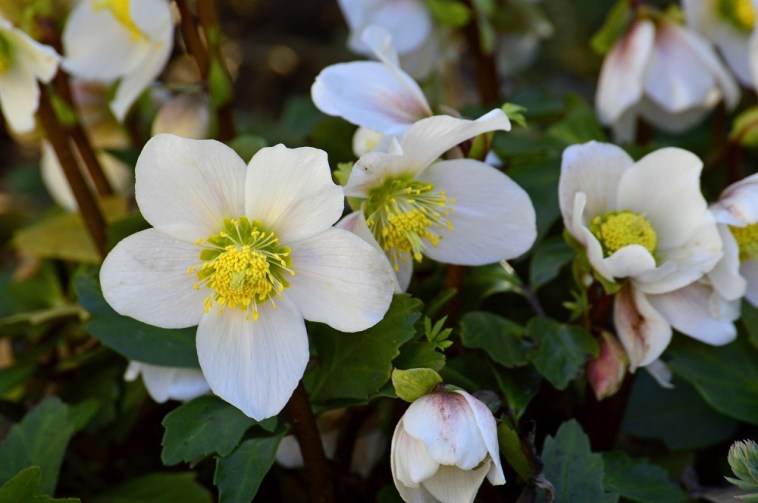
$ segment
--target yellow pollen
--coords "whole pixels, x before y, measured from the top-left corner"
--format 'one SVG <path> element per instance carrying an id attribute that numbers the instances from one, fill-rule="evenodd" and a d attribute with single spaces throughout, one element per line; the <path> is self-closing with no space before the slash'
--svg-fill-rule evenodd
<path id="1" fill-rule="evenodd" d="M 136 24 L 130 14 L 130 0 L 100 0 L 93 4 L 95 9 L 109 9 L 117 21 L 121 23 L 129 32 L 132 39 L 137 40 L 141 38 L 147 39 L 149 38 Z"/>
<path id="2" fill-rule="evenodd" d="M 417 261 L 422 261 L 424 248 L 429 244 L 436 247 L 442 238 L 441 230 L 453 231 L 453 227 L 448 218 L 455 200 L 447 197 L 444 191 L 436 191 L 433 185 L 402 176 L 388 179 L 379 187 L 371 191 L 364 207 L 368 225 L 377 241 L 389 257 L 396 271 L 400 269 L 400 263 L 405 261 L 408 253 Z"/>
<path id="3" fill-rule="evenodd" d="M 621 248 L 631 245 L 641 245 L 653 255 L 657 246 L 657 236 L 651 224 L 642 214 L 637 214 L 627 210 L 618 212 L 613 212 L 593 218 L 590 225 L 590 231 L 595 235 L 602 245 L 606 256 L 610 256 Z"/>
<path id="4" fill-rule="evenodd" d="M 743 31 L 748 32 L 754 30 L 756 19 L 756 14 L 751 0 L 720 0 L 718 4 L 718 10 L 720 15 L 727 20 L 737 28 Z"/>
<path id="5" fill-rule="evenodd" d="M 741 260 L 752 259 L 758 258 L 758 223 L 754 223 L 743 227 L 730 226 L 730 229 L 739 247 L 739 255 Z"/>
<path id="6" fill-rule="evenodd" d="M 221 309 L 240 309 L 246 313 L 246 318 L 259 319 L 259 306 L 270 301 L 275 308 L 273 298 L 280 295 L 290 285 L 284 276 L 294 276 L 295 272 L 291 269 L 290 248 L 281 245 L 273 232 L 263 230 L 258 222 L 250 222 L 245 216 L 238 219 L 228 219 L 224 221 L 224 230 L 199 242 L 202 264 L 188 268 L 187 274 L 196 274 L 198 280 L 193 289 L 207 288 L 212 292 L 205 300 L 204 310 L 208 313 L 216 304 Z"/>

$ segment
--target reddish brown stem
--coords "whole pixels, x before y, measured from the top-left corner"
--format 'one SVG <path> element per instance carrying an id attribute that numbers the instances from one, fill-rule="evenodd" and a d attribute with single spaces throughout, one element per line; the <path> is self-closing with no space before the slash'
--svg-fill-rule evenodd
<path id="1" fill-rule="evenodd" d="M 474 60 L 474 68 L 480 99 L 480 103 L 485 106 L 495 103 L 499 99 L 498 80 L 494 55 L 485 51 L 481 44 L 481 29 L 474 15 L 472 19 L 464 29 L 464 33 Z M 473 5 L 469 6 L 474 9 Z"/>

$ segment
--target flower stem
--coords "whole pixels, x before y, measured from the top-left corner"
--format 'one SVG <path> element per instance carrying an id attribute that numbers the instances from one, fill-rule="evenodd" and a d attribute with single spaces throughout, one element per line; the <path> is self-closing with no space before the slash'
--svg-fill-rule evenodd
<path id="1" fill-rule="evenodd" d="M 180 16 L 181 20 L 180 24 L 182 35 L 187 46 L 188 50 L 195 60 L 201 77 L 204 81 L 207 79 L 209 71 L 209 55 L 207 49 L 199 37 L 196 27 L 192 20 L 192 14 L 187 4 L 187 0 L 176 0 L 176 4 L 180 12 Z"/>
<path id="2" fill-rule="evenodd" d="M 40 124 L 44 130 L 47 139 L 53 148 L 77 203 L 78 208 L 87 229 L 99 255 L 104 258 L 106 254 L 106 223 L 95 197 L 91 191 L 72 153 L 68 135 L 58 120 L 47 90 L 44 85 L 40 85 L 40 96 L 37 117 Z"/>
<path id="3" fill-rule="evenodd" d="M 475 14 L 467 26 L 465 26 L 464 33 L 469 46 L 474 58 L 474 68 L 479 94 L 481 105 L 486 106 L 491 105 L 499 99 L 498 80 L 494 55 L 486 52 L 482 46 L 481 40 L 481 29 Z M 477 12 L 473 2 L 469 1 L 468 4 L 472 11 Z"/>
<path id="4" fill-rule="evenodd" d="M 285 412 L 301 450 L 309 484 L 310 501 L 317 503 L 331 503 L 335 501 L 332 482 L 322 442 L 306 391 L 301 381 L 298 385 L 285 408 Z"/>

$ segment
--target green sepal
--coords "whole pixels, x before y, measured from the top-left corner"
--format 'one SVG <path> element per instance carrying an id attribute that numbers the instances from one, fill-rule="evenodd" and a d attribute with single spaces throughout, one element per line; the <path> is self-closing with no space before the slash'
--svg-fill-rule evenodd
<path id="1" fill-rule="evenodd" d="M 416 368 L 407 370 L 394 369 L 391 377 L 393 386 L 398 397 L 410 403 L 427 394 L 443 381 L 441 377 L 435 370 L 427 368 Z"/>
<path id="2" fill-rule="evenodd" d="M 618 0 L 610 12 L 602 26 L 591 39 L 590 44 L 593 50 L 599 54 L 603 55 L 610 51 L 617 41 L 624 33 L 628 28 L 634 18 L 632 9 L 628 0 Z"/>

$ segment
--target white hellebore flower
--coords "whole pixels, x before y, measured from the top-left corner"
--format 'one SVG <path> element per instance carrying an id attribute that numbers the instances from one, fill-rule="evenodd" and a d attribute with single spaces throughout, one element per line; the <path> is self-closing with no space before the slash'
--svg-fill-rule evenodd
<path id="1" fill-rule="evenodd" d="M 60 58 L 52 47 L 38 43 L 22 31 L 14 27 L 5 19 L 0 16 L 0 107 L 7 123 L 14 132 L 21 133 L 32 131 L 35 126 L 34 116 L 39 104 L 39 90 L 37 82 L 48 83 L 56 74 Z"/>
<path id="2" fill-rule="evenodd" d="M 698 123 L 722 98 L 728 107 L 733 108 L 739 99 L 739 88 L 709 44 L 697 34 L 682 26 L 664 19 L 639 19 L 634 22 L 606 56 L 600 74 L 596 96 L 596 105 L 600 122 L 612 127 L 617 141 L 628 142 L 634 139 L 637 117 L 640 116 L 667 132 L 681 132 Z"/>
<path id="3" fill-rule="evenodd" d="M 213 140 L 189 140 L 170 135 L 156 135 L 146 144 L 136 164 L 136 199 L 143 216 L 154 227 L 134 234 L 121 241 L 105 259 L 100 276 L 104 296 L 117 312 L 159 327 L 178 328 L 198 325 L 196 342 L 199 364 L 213 392 L 258 421 L 280 412 L 302 376 L 310 354 L 304 319 L 326 323 L 343 332 L 361 331 L 379 322 L 388 308 L 393 291 L 392 271 L 380 253 L 352 234 L 332 227 L 343 211 L 343 190 L 333 183 L 325 152 L 311 148 L 289 149 L 281 145 L 257 151 L 247 167 L 233 150 Z"/>
<path id="4" fill-rule="evenodd" d="M 725 257 L 709 275 L 712 283 L 727 298 L 739 298 L 743 292 L 746 299 L 753 305 L 758 307 L 758 174 L 754 174 L 727 187 L 722 193 L 718 201 L 711 206 L 711 210 L 718 222 L 725 248 Z"/>
<path id="5" fill-rule="evenodd" d="M 354 138 L 354 149 L 359 156 L 373 149 L 383 135 L 401 135 L 416 121 L 432 115 L 431 109 L 421 89 L 414 79 L 400 68 L 397 55 L 393 46 L 392 34 L 380 26 L 369 26 L 363 33 L 362 38 L 380 61 L 359 61 L 330 65 L 320 72 L 311 88 L 311 98 L 318 109 L 329 115 L 338 116 L 360 127 Z"/>
<path id="6" fill-rule="evenodd" d="M 703 164 L 694 154 L 678 148 L 666 148 L 650 153 L 635 163 L 625 151 L 615 145 L 590 142 L 585 144 L 571 146 L 564 151 L 559 184 L 559 200 L 565 226 L 573 238 L 585 248 L 588 260 L 596 274 L 608 281 L 629 280 L 615 297 L 614 314 L 617 333 L 628 355 L 631 369 L 649 364 L 657 359 L 671 341 L 671 323 L 653 305 L 657 295 L 671 293 L 693 283 L 713 268 L 722 256 L 722 242 L 714 219 L 700 191 L 700 174 Z M 711 344 L 722 344 L 732 339 L 720 333 L 690 335 Z M 707 320 L 707 313 L 692 313 Z"/>
<path id="7" fill-rule="evenodd" d="M 682 3 L 688 24 L 714 43 L 721 53 L 732 71 L 743 85 L 752 87 L 756 86 L 758 74 L 758 33 L 756 29 L 756 0 L 683 0 Z"/>
<path id="8" fill-rule="evenodd" d="M 375 51 L 362 36 L 365 29 L 372 25 L 378 25 L 391 33 L 403 65 L 414 77 L 424 78 L 430 73 L 437 58 L 437 40 L 434 33 L 432 17 L 423 0 L 337 0 L 350 30 L 348 45 L 351 51 L 370 57 Z"/>
<path id="9" fill-rule="evenodd" d="M 63 33 L 64 68 L 72 74 L 85 79 L 118 83 L 114 99 L 111 103 L 111 110 L 121 122 L 133 103 L 163 69 L 170 55 L 173 44 L 173 20 L 168 0 L 80 0 L 71 12 Z"/>
<path id="10" fill-rule="evenodd" d="M 499 455 L 496 420 L 486 405 L 465 391 L 437 391 L 423 396 L 412 403 L 396 426 L 391 445 L 391 467 L 395 485 L 405 502 L 472 503 L 485 476 L 494 485 L 503 485 L 505 481 Z"/>
<path id="11" fill-rule="evenodd" d="M 135 381 L 141 374 L 144 385 L 152 399 L 160 404 L 170 399 L 182 401 L 188 401 L 211 391 L 200 369 L 159 366 L 131 360 L 123 377 L 128 381 Z"/>
<path id="12" fill-rule="evenodd" d="M 444 116 L 436 116 L 424 119 L 411 126 L 399 142 L 393 140 L 390 152 L 371 152 L 361 157 L 356 163 L 345 187 L 346 196 L 364 199 L 360 210 L 347 216 L 339 225 L 354 232 L 385 252 L 397 273 L 399 289 L 405 290 L 410 282 L 414 259 L 421 262 L 423 254 L 440 262 L 463 265 L 483 265 L 515 257 L 527 251 L 536 238 L 535 211 L 528 194 L 505 174 L 482 162 L 470 159 L 458 159 L 435 162 L 443 153 L 464 141 L 484 132 L 510 129 L 510 122 L 502 110 L 496 109 L 474 121 Z"/>

